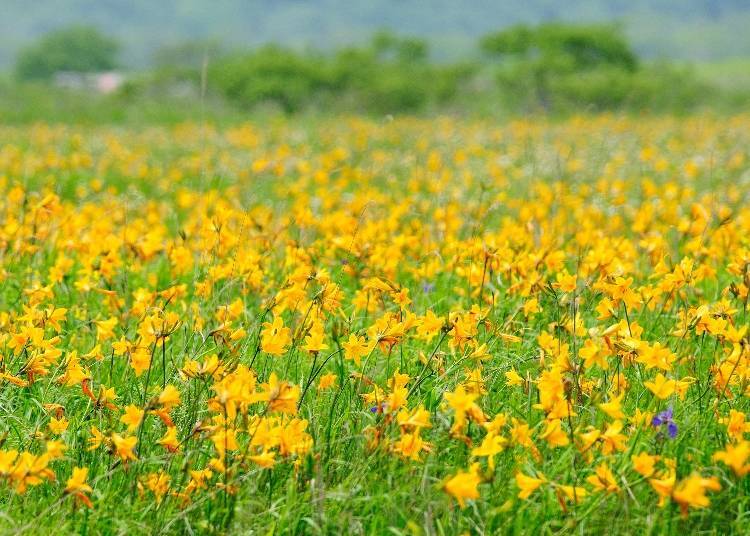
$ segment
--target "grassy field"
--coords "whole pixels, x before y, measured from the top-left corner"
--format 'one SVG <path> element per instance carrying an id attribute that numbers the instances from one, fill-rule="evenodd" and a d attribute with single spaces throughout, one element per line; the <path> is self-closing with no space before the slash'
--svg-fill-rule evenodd
<path id="1" fill-rule="evenodd" d="M 350 117 L 303 121 L 291 119 L 221 128 L 199 124 L 147 127 L 0 126 L 0 383 L 0 532 L 18 534 L 433 534 L 745 533 L 748 520 L 750 353 L 747 312 L 750 282 L 750 116 L 682 118 L 595 116 L 556 121 L 464 122 L 446 118 L 379 121 Z"/>

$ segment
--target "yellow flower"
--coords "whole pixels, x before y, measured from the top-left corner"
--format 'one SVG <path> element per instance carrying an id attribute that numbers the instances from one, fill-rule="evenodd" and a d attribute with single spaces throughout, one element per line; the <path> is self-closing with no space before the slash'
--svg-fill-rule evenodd
<path id="1" fill-rule="evenodd" d="M 311 353 L 316 353 L 329 348 L 329 347 L 324 341 L 324 334 L 322 325 L 315 323 L 305 339 L 305 343 L 302 349 Z"/>
<path id="2" fill-rule="evenodd" d="M 645 452 L 639 453 L 641 454 L 631 456 L 631 460 L 633 465 L 633 469 L 644 477 L 649 477 L 653 475 L 655 471 L 655 463 L 659 460 L 659 456 L 650 455 Z"/>
<path id="3" fill-rule="evenodd" d="M 112 443 L 116 453 L 124 463 L 130 460 L 136 460 L 135 454 L 133 451 L 137 442 L 137 437 L 133 436 L 121 436 L 120 434 L 114 433 L 111 437 Z"/>
<path id="4" fill-rule="evenodd" d="M 488 432 L 480 446 L 474 448 L 471 452 L 472 456 L 484 457 L 488 457 L 488 464 L 490 469 L 494 469 L 495 465 L 494 460 L 495 455 L 496 455 L 504 450 L 504 445 L 508 442 L 504 437 L 500 436 L 493 432 Z"/>
<path id="5" fill-rule="evenodd" d="M 706 495 L 706 490 L 717 491 L 721 489 L 718 479 L 714 477 L 706 478 L 694 473 L 680 482 L 675 488 L 672 495 L 674 501 L 678 503 L 681 509 L 683 516 L 686 516 L 689 507 L 698 508 L 705 508 L 710 505 L 710 501 Z"/>
<path id="6" fill-rule="evenodd" d="M 318 390 L 324 390 L 329 389 L 335 387 L 337 382 L 337 375 L 332 373 L 328 373 L 321 376 L 318 383 Z"/>
<path id="7" fill-rule="evenodd" d="M 750 422 L 746 422 L 746 417 L 745 413 L 732 409 L 731 409 L 728 417 L 720 418 L 718 423 L 726 425 L 728 436 L 734 440 L 741 440 L 748 431 L 750 431 Z"/>
<path id="8" fill-rule="evenodd" d="M 467 472 L 460 471 L 444 483 L 443 489 L 457 500 L 461 508 L 464 508 L 466 499 L 476 499 L 480 497 L 478 486 L 481 480 L 478 474 L 479 468 L 478 464 L 473 464 Z"/>
<path id="9" fill-rule="evenodd" d="M 541 473 L 538 473 L 539 477 L 535 478 L 524 474 L 521 472 L 517 472 L 515 476 L 516 483 L 520 490 L 518 497 L 522 499 L 526 499 L 530 497 L 532 493 L 538 489 L 541 485 L 547 481 L 545 476 Z"/>
<path id="10" fill-rule="evenodd" d="M 125 408 L 125 414 L 121 416 L 120 421 L 126 425 L 129 432 L 133 431 L 140 426 L 144 415 L 144 411 L 136 406 L 131 404 Z"/>
<path id="11" fill-rule="evenodd" d="M 67 429 L 69 425 L 69 421 L 64 417 L 60 417 L 59 419 L 52 417 L 48 425 L 50 432 L 54 434 L 59 435 L 63 434 Z"/>
<path id="12" fill-rule="evenodd" d="M 160 472 L 158 473 L 151 473 L 146 476 L 146 486 L 154 495 L 157 503 L 161 502 L 168 491 L 170 487 L 170 476 L 164 472 Z"/>
<path id="13" fill-rule="evenodd" d="M 175 426 L 170 426 L 164 435 L 161 439 L 156 443 L 164 447 L 171 452 L 177 452 L 179 445 L 179 441 L 177 435 L 177 430 Z"/>
<path id="14" fill-rule="evenodd" d="M 562 447 L 568 445 L 570 441 L 568 436 L 562 429 L 562 423 L 560 419 L 552 419 L 546 421 L 546 427 L 543 433 L 540 434 L 540 439 L 545 439 L 551 447 Z"/>
<path id="15" fill-rule="evenodd" d="M 275 459 L 275 454 L 271 451 L 264 451 L 263 453 L 256 455 L 249 456 L 249 459 L 261 467 L 266 468 L 270 468 L 274 466 L 276 462 Z"/>
<path id="16" fill-rule="evenodd" d="M 113 317 L 106 320 L 97 321 L 95 323 L 97 327 L 97 340 L 101 342 L 112 338 L 114 335 L 113 331 L 115 326 L 117 325 L 117 318 Z"/>
<path id="17" fill-rule="evenodd" d="M 658 373 L 653 381 L 647 381 L 643 382 L 645 387 L 647 387 L 658 399 L 665 399 L 671 396 L 676 391 L 676 382 L 673 380 L 668 380 L 662 373 Z"/>
<path id="18" fill-rule="evenodd" d="M 91 436 L 88 440 L 89 446 L 88 450 L 91 451 L 96 449 L 100 447 L 105 441 L 105 436 L 97 427 L 92 425 L 90 429 Z"/>
<path id="19" fill-rule="evenodd" d="M 53 460 L 61 458 L 67 449 L 66 445 L 60 441 L 51 440 L 46 442 L 46 453 L 50 460 Z"/>
<path id="20" fill-rule="evenodd" d="M 258 400 L 268 402 L 269 411 L 275 411 L 292 414 L 297 414 L 297 409 L 296 405 L 300 394 L 300 390 L 299 386 L 291 385 L 287 382 L 279 380 L 276 373 L 271 373 L 267 384 L 262 384 L 263 391 L 259 393 Z"/>
<path id="21" fill-rule="evenodd" d="M 586 480 L 598 491 L 604 491 L 614 493 L 620 490 L 615 477 L 608 465 L 605 462 L 596 467 L 594 475 L 589 476 Z"/>
<path id="22" fill-rule="evenodd" d="M 626 417 L 621 408 L 621 401 L 625 393 L 621 393 L 620 395 L 615 397 L 611 397 L 608 402 L 599 404 L 599 408 L 603 410 L 610 418 L 615 419 L 621 419 Z"/>
<path id="23" fill-rule="evenodd" d="M 577 502 L 586 497 L 588 493 L 586 489 L 582 487 L 576 486 L 560 485 L 555 486 L 560 490 L 567 499 L 572 501 Z"/>
<path id="24" fill-rule="evenodd" d="M 671 497 L 676 481 L 676 474 L 673 468 L 669 468 L 669 469 L 656 477 L 649 479 L 649 483 L 659 496 L 660 497 L 659 506 L 664 506 L 669 498 Z"/>
<path id="25" fill-rule="evenodd" d="M 539 304 L 537 298 L 532 297 L 524 302 L 523 309 L 524 316 L 528 317 L 529 316 L 540 311 Z"/>
<path id="26" fill-rule="evenodd" d="M 516 369 L 511 369 L 510 371 L 504 372 L 507 380 L 507 385 L 512 386 L 523 385 L 525 382 L 523 378 L 514 370 Z"/>
<path id="27" fill-rule="evenodd" d="M 291 341 L 290 329 L 284 326 L 282 318 L 278 316 L 274 316 L 273 322 L 264 322 L 263 325 L 264 328 L 261 333 L 261 349 L 265 352 L 271 355 L 283 355 L 286 351 L 286 347 Z"/>
<path id="28" fill-rule="evenodd" d="M 64 492 L 72 495 L 79 501 L 83 503 L 90 508 L 93 507 L 92 503 L 87 494 L 91 493 L 94 490 L 87 484 L 88 468 L 74 467 L 71 477 L 67 480 Z"/>
<path id="29" fill-rule="evenodd" d="M 147 348 L 139 347 L 132 352 L 130 356 L 130 365 L 134 370 L 137 377 L 141 376 L 150 366 L 152 357 L 151 354 Z"/>
<path id="30" fill-rule="evenodd" d="M 607 353 L 601 346 L 591 339 L 586 339 L 583 346 L 579 350 L 579 356 L 584 359 L 584 367 L 588 369 L 595 365 L 599 366 L 602 370 L 608 370 L 609 364 L 606 358 Z"/>
<path id="31" fill-rule="evenodd" d="M 566 272 L 561 272 L 556 275 L 556 282 L 552 285 L 556 288 L 559 288 L 563 292 L 572 292 L 576 289 L 577 283 L 577 278 L 575 274 L 570 274 Z"/>
<path id="32" fill-rule="evenodd" d="M 416 428 L 427 428 L 431 427 L 430 420 L 430 413 L 422 406 L 418 407 L 410 412 L 405 409 L 401 410 L 396 416 L 396 420 L 399 426 L 407 429 Z"/>
<path id="33" fill-rule="evenodd" d="M 458 385 L 454 392 L 445 393 L 444 397 L 449 407 L 451 407 L 456 413 L 465 413 L 474 405 L 474 401 L 480 396 L 476 393 L 467 392 L 463 385 Z"/>
<path id="34" fill-rule="evenodd" d="M 158 397 L 157 402 L 164 410 L 168 411 L 180 404 L 181 400 L 180 394 L 178 390 L 172 385 L 167 385 L 163 390 Z"/>
<path id="35" fill-rule="evenodd" d="M 372 349 L 366 342 L 365 337 L 360 337 L 354 334 L 350 334 L 349 339 L 341 344 L 344 351 L 344 355 L 345 359 L 354 361 L 359 366 L 361 362 L 361 358 L 369 354 Z"/>
<path id="36" fill-rule="evenodd" d="M 730 443 L 726 445 L 724 451 L 718 451 L 713 455 L 712 459 L 716 461 L 720 461 L 730 467 L 734 471 L 737 476 L 744 476 L 750 472 L 750 464 L 745 464 L 750 454 L 750 442 L 743 440 L 735 444 Z"/>
<path id="37" fill-rule="evenodd" d="M 431 445 L 425 442 L 421 436 L 421 428 L 416 428 L 411 432 L 402 432 L 400 439 L 392 445 L 392 450 L 407 459 L 419 461 L 421 451 L 431 451 Z"/>

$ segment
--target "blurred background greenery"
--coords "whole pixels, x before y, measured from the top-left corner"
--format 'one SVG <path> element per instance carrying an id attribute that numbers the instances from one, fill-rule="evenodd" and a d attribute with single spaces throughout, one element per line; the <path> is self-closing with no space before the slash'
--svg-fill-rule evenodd
<path id="1" fill-rule="evenodd" d="M 0 120 L 6 123 L 42 120 L 87 122 L 212 120 L 231 121 L 252 114 L 364 113 L 377 115 L 438 113 L 503 116 L 533 113 L 562 114 L 607 111 L 685 113 L 705 108 L 720 113 L 742 111 L 750 102 L 750 3 L 745 0 L 588 0 L 569 2 L 546 0 L 512 1 L 304 0 L 165 0 L 157 2 L 141 0 L 39 0 L 33 3 L 5 0 L 0 34 Z"/>

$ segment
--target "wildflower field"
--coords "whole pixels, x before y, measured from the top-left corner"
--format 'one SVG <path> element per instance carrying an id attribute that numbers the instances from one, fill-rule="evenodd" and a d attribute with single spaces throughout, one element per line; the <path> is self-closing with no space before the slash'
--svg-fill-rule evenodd
<path id="1" fill-rule="evenodd" d="M 556 121 L 466 122 L 450 119 L 290 119 L 222 128 L 196 124 L 167 127 L 0 126 L 0 530 L 5 533 L 357 534 L 746 533 L 750 463 L 750 340 L 747 332 L 750 271 L 750 118 L 593 116 Z"/>

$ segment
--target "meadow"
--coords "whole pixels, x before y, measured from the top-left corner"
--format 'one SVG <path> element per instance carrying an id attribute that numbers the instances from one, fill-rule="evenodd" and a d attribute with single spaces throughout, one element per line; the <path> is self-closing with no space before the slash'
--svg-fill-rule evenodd
<path id="1" fill-rule="evenodd" d="M 199 122 L 153 127 L 32 125 L 0 126 L 0 532 L 12 534 L 450 534 L 745 533 L 748 519 L 750 352 L 747 317 L 750 282 L 750 117 L 597 115 L 497 122 L 435 118 L 381 120 L 349 117 L 283 119 L 221 127 Z"/>

